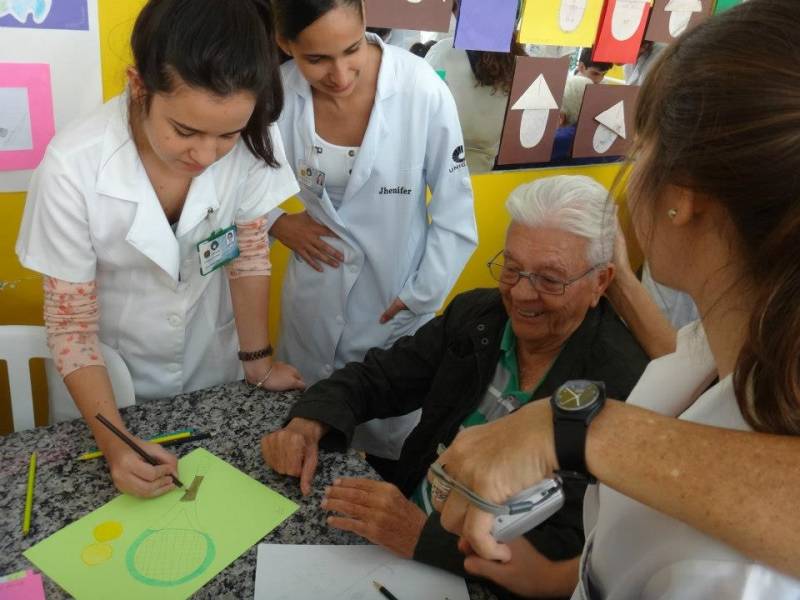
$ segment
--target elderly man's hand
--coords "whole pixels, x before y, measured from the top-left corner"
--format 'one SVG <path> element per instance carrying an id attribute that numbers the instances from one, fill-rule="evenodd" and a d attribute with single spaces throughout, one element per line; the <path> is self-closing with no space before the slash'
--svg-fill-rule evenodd
<path id="1" fill-rule="evenodd" d="M 450 446 L 437 460 L 451 477 L 491 502 L 504 503 L 515 494 L 552 474 L 557 467 L 553 433 L 553 417 L 548 400 L 540 400 L 529 404 L 509 415 L 488 424 L 471 427 L 460 432 Z M 450 492 L 444 503 L 434 495 L 433 502 L 435 508 L 442 511 L 441 524 L 445 529 L 463 537 L 479 555 L 486 559 L 507 562 L 511 559 L 511 552 L 507 545 L 496 542 L 491 534 L 495 516 L 471 504 L 462 494 Z M 434 481 L 436 475 L 429 470 L 428 479 Z"/>
<path id="2" fill-rule="evenodd" d="M 411 558 L 427 518 L 424 512 L 412 502 L 405 498 L 397 487 L 388 483 L 365 479 L 341 478 L 326 490 L 326 496 L 322 503 L 324 509 L 344 515 L 328 517 L 328 524 L 339 529 L 353 532 L 405 558 Z"/>
<path id="3" fill-rule="evenodd" d="M 317 465 L 318 457 L 318 442 L 325 434 L 329 427 L 317 421 L 301 418 L 293 418 L 285 428 L 266 435 L 261 440 L 262 455 L 267 465 L 277 472 L 300 478 L 300 485 L 303 495 L 308 495 L 311 491 L 311 486 Z"/>
<path id="4" fill-rule="evenodd" d="M 509 562 L 503 563 L 484 559 L 471 553 L 467 544 L 463 543 L 459 546 L 469 554 L 464 563 L 465 570 L 472 575 L 490 580 L 517 595 L 528 598 L 562 597 L 571 595 L 578 582 L 579 557 L 563 561 L 554 562 L 546 558 L 523 536 L 508 543 L 512 556 Z"/>

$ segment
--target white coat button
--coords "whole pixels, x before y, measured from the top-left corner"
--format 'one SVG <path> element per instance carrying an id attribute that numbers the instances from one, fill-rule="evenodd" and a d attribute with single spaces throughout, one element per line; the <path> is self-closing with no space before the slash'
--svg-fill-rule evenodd
<path id="1" fill-rule="evenodd" d="M 177 326 L 181 324 L 181 318 L 177 315 L 170 315 L 168 319 L 169 324 L 173 326 Z"/>
<path id="2" fill-rule="evenodd" d="M 342 324 L 344 323 L 344 319 L 341 315 L 337 315 L 336 320 L 337 324 Z"/>

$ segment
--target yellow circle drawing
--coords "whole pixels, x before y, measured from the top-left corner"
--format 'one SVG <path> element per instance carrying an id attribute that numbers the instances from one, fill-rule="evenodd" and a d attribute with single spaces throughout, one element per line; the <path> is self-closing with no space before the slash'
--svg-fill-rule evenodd
<path id="1" fill-rule="evenodd" d="M 89 566 L 94 566 L 102 563 L 110 559 L 113 554 L 113 549 L 110 544 L 102 543 L 87 545 L 81 553 L 81 558 L 84 563 Z"/>
<path id="2" fill-rule="evenodd" d="M 96 526 L 93 531 L 94 538 L 99 542 L 107 542 L 115 539 L 121 536 L 123 529 L 122 524 L 116 521 L 106 521 Z"/>

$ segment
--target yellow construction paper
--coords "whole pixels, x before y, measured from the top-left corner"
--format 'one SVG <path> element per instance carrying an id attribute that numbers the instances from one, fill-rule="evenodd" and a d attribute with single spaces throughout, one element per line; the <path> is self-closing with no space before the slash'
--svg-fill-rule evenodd
<path id="1" fill-rule="evenodd" d="M 52 535 L 25 552 L 25 556 L 71 595 L 82 600 L 158 600 L 186 599 L 195 592 L 295 511 L 298 506 L 203 449 L 197 449 L 179 461 L 179 477 L 186 486 L 155 499 L 145 500 L 122 495 Z"/>
<path id="2" fill-rule="evenodd" d="M 520 29 L 520 42 L 526 44 L 591 47 L 595 42 L 604 0 L 525 0 Z"/>

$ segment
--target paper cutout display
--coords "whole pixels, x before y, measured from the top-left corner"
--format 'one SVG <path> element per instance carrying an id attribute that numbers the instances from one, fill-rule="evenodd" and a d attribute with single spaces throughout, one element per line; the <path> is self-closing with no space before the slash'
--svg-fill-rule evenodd
<path id="1" fill-rule="evenodd" d="M 655 0 L 649 24 L 645 36 L 646 40 L 663 43 L 670 43 L 686 31 L 694 27 L 710 16 L 712 12 L 713 0 Z"/>
<path id="2" fill-rule="evenodd" d="M 448 32 L 450 27 L 450 19 L 452 14 L 453 0 L 365 0 L 366 21 L 368 26 L 373 27 L 404 29 L 439 32 Z"/>
<path id="3" fill-rule="evenodd" d="M 254 600 L 311 600 L 322 599 L 353 600 L 380 599 L 381 595 L 373 587 L 373 581 L 379 582 L 399 599 L 469 600 L 469 594 L 463 578 L 415 561 L 403 559 L 378 546 L 285 545 L 259 544 L 258 552 Z"/>
<path id="4" fill-rule="evenodd" d="M 4 600 L 45 600 L 42 577 L 41 574 L 35 573 L 31 570 L 13 574 L 0 579 L 0 597 Z"/>
<path id="5" fill-rule="evenodd" d="M 717 0 L 714 10 L 714 14 L 718 14 L 727 10 L 737 5 L 745 2 L 747 0 Z"/>
<path id="6" fill-rule="evenodd" d="M 108 598 L 112 589 L 114 600 L 187 598 L 296 510 L 296 505 L 203 449 L 197 449 L 179 461 L 179 475 L 187 486 L 150 501 L 122 495 L 25 551 L 24 555 L 74 597 L 90 599 Z"/>
<path id="7" fill-rule="evenodd" d="M 589 85 L 586 89 L 577 126 L 572 157 L 577 158 L 620 156 L 625 154 L 633 141 L 634 115 L 640 86 L 604 85 Z"/>
<path id="8" fill-rule="evenodd" d="M 89 16 L 87 0 L 0 0 L 0 27 L 11 27 L 44 29 L 89 30 Z"/>
<path id="9" fill-rule="evenodd" d="M 7 171 L 36 168 L 43 156 L 47 145 L 54 134 L 54 120 L 49 65 L 37 64 L 0 63 L 0 171 Z"/>
<path id="10" fill-rule="evenodd" d="M 454 47 L 467 50 L 476 50 L 498 52 L 510 52 L 516 21 L 519 0 L 493 0 L 489 3 L 485 0 L 460 0 L 455 36 Z"/>
<path id="11" fill-rule="evenodd" d="M 609 0 L 601 19 L 598 37 L 593 50 L 593 60 L 601 62 L 609 62 L 621 64 L 630 63 L 635 63 L 643 40 L 651 7 L 649 0 Z"/>
<path id="12" fill-rule="evenodd" d="M 556 131 L 559 121 L 559 113 L 558 108 L 563 98 L 570 58 L 570 56 L 557 59 L 517 57 L 513 82 L 508 104 L 498 157 L 497 164 L 516 164 L 545 162 L 550 160 Z"/>
<path id="13" fill-rule="evenodd" d="M 592 46 L 595 40 L 604 0 L 527 0 L 524 6 L 520 30 L 520 42 L 527 44 L 565 46 Z"/>

